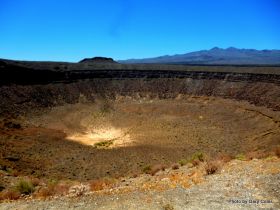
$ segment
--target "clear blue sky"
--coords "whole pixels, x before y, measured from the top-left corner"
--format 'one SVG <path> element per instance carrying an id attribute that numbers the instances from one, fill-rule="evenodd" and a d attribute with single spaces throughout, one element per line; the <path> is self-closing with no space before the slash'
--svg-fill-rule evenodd
<path id="1" fill-rule="evenodd" d="M 108 0 L 104 1 L 100 0 L 0 0 L 0 58 L 26 60 L 76 61 L 86 57 L 105 56 L 118 59 L 152 57 L 169 54 L 178 54 L 198 50 L 211 48 L 215 46 L 225 48 L 231 46 L 242 48 L 269 49 L 280 49 L 280 0 Z"/>

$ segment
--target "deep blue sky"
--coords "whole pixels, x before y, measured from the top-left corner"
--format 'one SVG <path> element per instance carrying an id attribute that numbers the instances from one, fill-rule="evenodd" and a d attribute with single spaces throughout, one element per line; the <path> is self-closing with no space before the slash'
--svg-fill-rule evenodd
<path id="1" fill-rule="evenodd" d="M 27 60 L 77 61 L 85 57 L 104 56 L 111 57 L 115 59 L 138 58 L 158 56 L 168 54 L 178 54 L 198 50 L 211 48 L 215 46 L 225 48 L 231 46 L 242 48 L 269 49 L 280 49 L 280 0 L 110 0 L 103 1 L 99 0 L 0 0 L 0 58 Z"/>

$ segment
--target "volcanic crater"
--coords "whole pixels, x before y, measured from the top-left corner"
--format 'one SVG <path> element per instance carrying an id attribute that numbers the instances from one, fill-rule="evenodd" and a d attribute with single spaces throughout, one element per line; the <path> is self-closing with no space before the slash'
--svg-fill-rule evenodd
<path id="1" fill-rule="evenodd" d="M 170 165 L 181 160 L 190 158 L 194 153 L 201 152 L 210 156 L 220 153 L 226 153 L 234 156 L 254 151 L 271 151 L 280 144 L 280 67 L 250 66 L 190 66 L 168 65 L 122 65 L 102 58 L 102 62 L 93 62 L 88 60 L 79 63 L 25 62 L 2 60 L 0 64 L 1 83 L 0 89 L 1 129 L 0 134 L 1 150 L 0 163 L 2 168 L 12 168 L 21 174 L 54 179 L 69 179 L 83 181 L 107 177 L 120 177 L 142 172 L 144 167 L 148 165 L 163 164 Z"/>

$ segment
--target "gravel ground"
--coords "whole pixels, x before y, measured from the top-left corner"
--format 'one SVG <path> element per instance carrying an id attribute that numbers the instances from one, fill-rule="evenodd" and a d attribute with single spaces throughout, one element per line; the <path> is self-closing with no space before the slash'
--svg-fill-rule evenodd
<path id="1" fill-rule="evenodd" d="M 168 177 L 176 177 L 179 179 L 185 175 L 194 181 L 193 177 L 200 173 L 195 173 L 195 170 L 199 172 L 203 165 L 198 168 L 192 168 L 182 167 L 178 170 L 168 171 L 163 174 L 160 173 L 154 176 L 145 175 L 135 178 L 128 178 L 122 182 L 122 186 L 118 186 L 118 188 L 110 193 L 94 193 L 77 197 L 63 197 L 46 200 L 27 199 L 14 202 L 0 204 L 0 209 L 6 210 L 11 209 L 58 209 L 62 210 L 67 209 L 104 209 L 108 210 L 113 209 L 162 209 L 166 210 L 177 209 L 216 209 L 280 209 L 280 158 L 270 158 L 263 160 L 258 160 L 246 161 L 234 160 L 226 164 L 219 174 L 200 177 L 200 181 L 191 182 L 190 186 L 183 186 L 181 181 L 176 182 L 176 185 L 168 185 L 169 187 L 163 190 L 156 190 L 148 187 L 142 188 L 143 184 L 156 183 L 163 186 L 166 182 L 170 181 Z M 119 190 L 126 187 L 131 190 Z"/>

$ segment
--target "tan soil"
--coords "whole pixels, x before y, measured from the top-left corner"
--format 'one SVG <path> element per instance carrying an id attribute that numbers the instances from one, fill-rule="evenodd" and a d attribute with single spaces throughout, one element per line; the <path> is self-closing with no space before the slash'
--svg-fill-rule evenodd
<path id="1" fill-rule="evenodd" d="M 68 179 L 84 181 L 104 177 L 118 177 L 136 173 L 142 173 L 144 167 L 148 165 L 163 164 L 169 165 L 182 159 L 188 159 L 193 153 L 200 151 L 211 156 L 223 152 L 233 155 L 259 150 L 270 151 L 280 144 L 280 112 L 261 107 L 257 107 L 244 102 L 211 97 L 187 97 L 181 96 L 175 100 L 145 99 L 134 100 L 128 97 L 119 97 L 115 102 L 101 101 L 94 103 L 80 103 L 72 105 L 66 105 L 55 107 L 50 110 L 46 110 L 40 115 L 30 114 L 16 120 L 22 124 L 23 129 L 10 129 L 3 127 L 4 121 L 0 132 L 1 144 L 1 151 L 0 162 L 2 166 L 9 167 L 23 175 L 33 175 L 39 177 L 58 179 Z M 15 155 L 19 157 L 19 161 L 9 161 L 6 157 Z M 102 147 L 94 146 L 97 142 L 113 142 Z"/>

